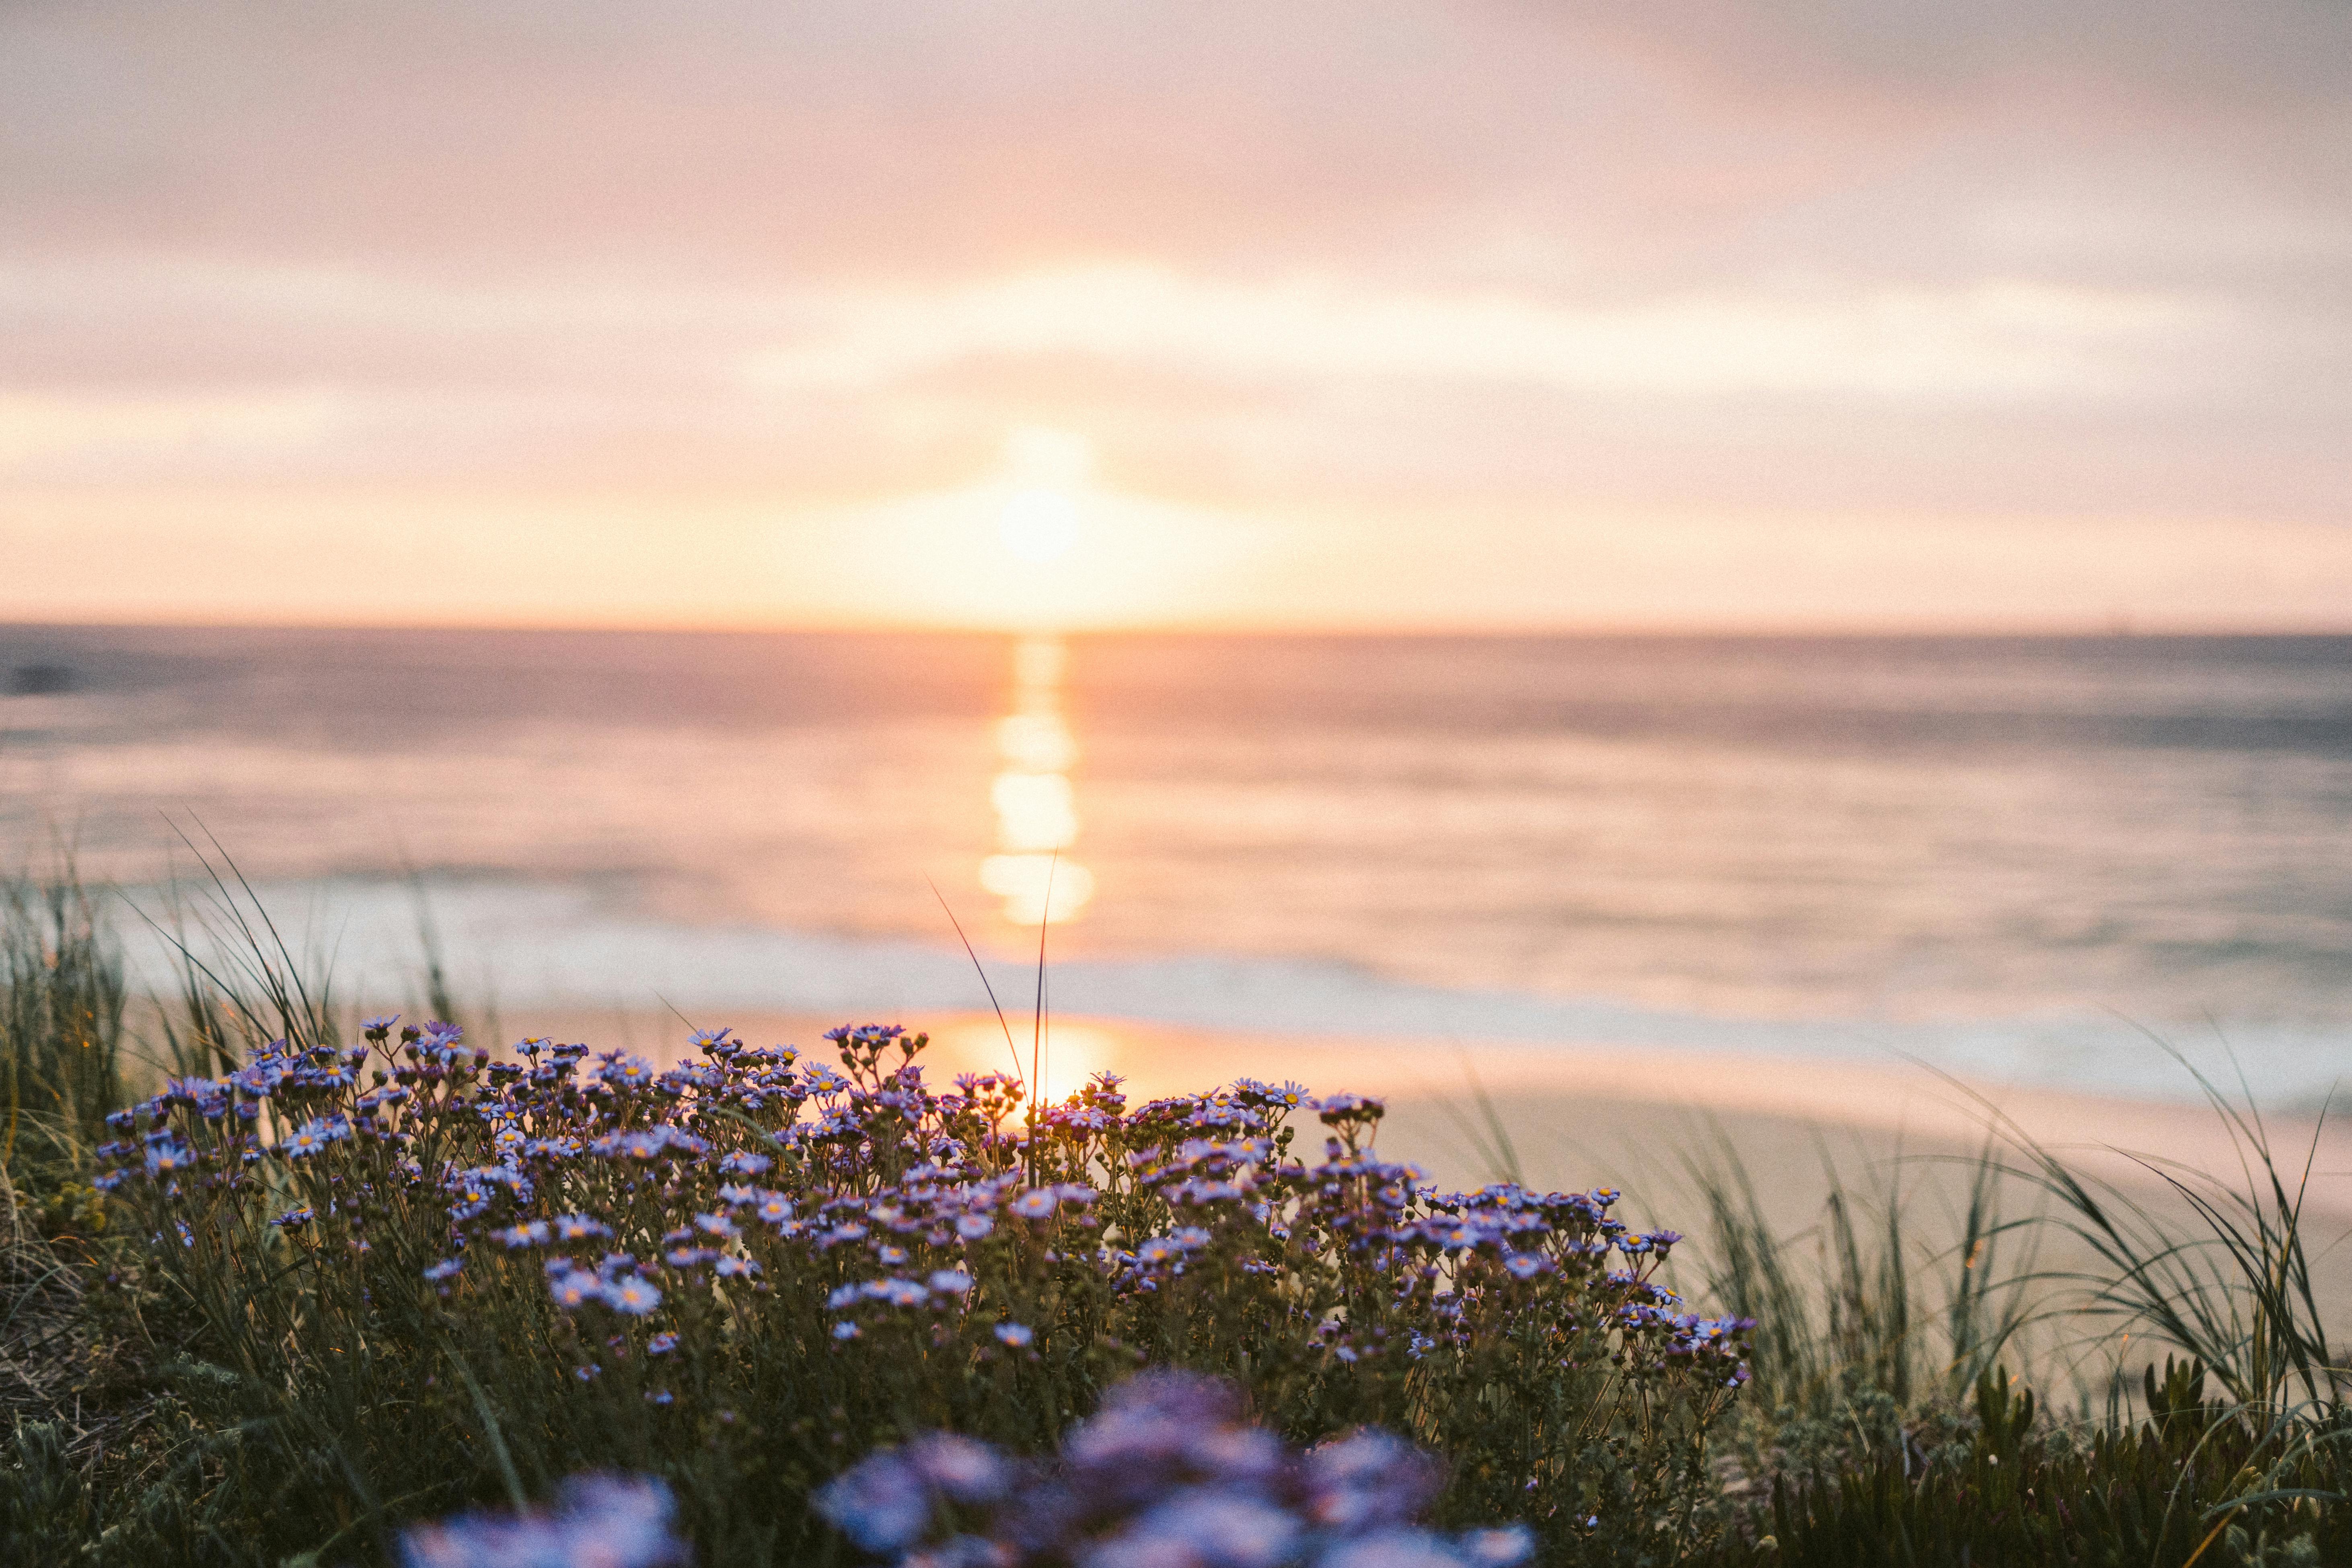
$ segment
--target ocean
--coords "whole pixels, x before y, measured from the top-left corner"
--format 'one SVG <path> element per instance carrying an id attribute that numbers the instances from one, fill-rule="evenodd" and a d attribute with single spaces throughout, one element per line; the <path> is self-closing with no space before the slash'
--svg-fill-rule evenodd
<path id="1" fill-rule="evenodd" d="M 152 911 L 203 874 L 184 837 L 230 856 L 283 927 L 356 995 L 413 988 L 421 900 L 463 989 L 507 1004 L 783 1009 L 862 1016 L 987 1005 L 946 910 L 953 910 L 1001 984 L 1026 999 L 1042 937 L 1057 1010 L 1231 1028 L 1654 1053 L 1735 1050 L 1806 1061 L 1907 1058 L 1982 1079 L 2163 1097 L 2194 1091 L 2173 1050 L 2277 1103 L 2313 1103 L 2352 1067 L 2352 637 L 1265 637 L 309 630 L 0 626 L 0 851 L 37 869 L 60 843 Z"/>

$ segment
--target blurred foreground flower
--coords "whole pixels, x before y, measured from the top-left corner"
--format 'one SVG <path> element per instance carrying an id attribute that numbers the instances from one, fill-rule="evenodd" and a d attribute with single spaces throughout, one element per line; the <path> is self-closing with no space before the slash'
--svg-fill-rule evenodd
<path id="1" fill-rule="evenodd" d="M 565 1481 L 551 1511 L 476 1512 L 409 1531 L 401 1542 L 404 1568 L 681 1568 L 691 1562 L 690 1549 L 671 1531 L 673 1500 L 667 1486 L 650 1478 L 588 1474 Z"/>
<path id="2" fill-rule="evenodd" d="M 1073 1563 L 1120 1568 L 1513 1568 L 1532 1554 L 1532 1535 L 1518 1525 L 1446 1536 L 1414 1524 L 1439 1492 L 1442 1468 L 1432 1457 L 1385 1432 L 1363 1431 L 1298 1454 L 1239 1418 L 1239 1398 L 1227 1384 L 1187 1373 L 1141 1373 L 1112 1391 L 1097 1415 L 1069 1431 L 1056 1462 L 1022 1468 L 971 1439 L 937 1433 L 868 1458 L 817 1494 L 817 1509 L 861 1547 L 905 1568 L 1004 1568 Z"/>

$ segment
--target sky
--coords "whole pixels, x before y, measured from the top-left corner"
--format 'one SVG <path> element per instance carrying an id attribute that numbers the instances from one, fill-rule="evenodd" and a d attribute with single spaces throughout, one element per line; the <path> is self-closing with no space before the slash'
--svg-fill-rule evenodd
<path id="1" fill-rule="evenodd" d="M 0 618 L 713 626 L 887 625 L 1447 628 L 2352 627 L 2352 3 L 2121 0 L 1223 3 L 348 0 L 12 0 L 0 9 Z"/>

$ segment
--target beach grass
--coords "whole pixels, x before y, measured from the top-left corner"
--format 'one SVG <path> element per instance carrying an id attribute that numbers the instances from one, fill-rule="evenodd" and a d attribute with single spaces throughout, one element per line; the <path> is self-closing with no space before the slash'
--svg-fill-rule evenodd
<path id="1" fill-rule="evenodd" d="M 1834 1171 L 1815 1223 L 1788 1229 L 1727 1141 L 1696 1138 L 1679 1156 L 1694 1202 L 1688 1241 L 1621 1225 L 1612 1194 L 1528 1194 L 1507 1181 L 1518 1154 L 1495 1116 L 1466 1124 L 1502 1185 L 1440 1203 L 1377 1153 L 1378 1105 L 1262 1086 L 1134 1108 L 1102 1085 L 1052 1107 L 1005 1078 L 948 1092 L 910 1077 L 920 1046 L 887 1029 L 845 1034 L 834 1062 L 781 1060 L 717 1036 L 666 1089 L 650 1066 L 541 1047 L 496 1059 L 452 1029 L 353 1019 L 228 879 L 180 940 L 178 988 L 142 1015 L 93 896 L 67 877 L 11 884 L 1 938 L 10 1121 L 0 1260 L 0 1556 L 11 1562 L 316 1563 L 396 1561 L 404 1530 L 457 1510 L 533 1506 L 579 1471 L 657 1476 L 704 1564 L 873 1561 L 811 1501 L 858 1460 L 942 1429 L 1041 1457 L 1139 1370 L 1180 1369 L 1224 1380 L 1243 1418 L 1302 1445 L 1378 1426 L 1438 1455 L 1445 1472 L 1425 1520 L 1450 1531 L 1526 1525 L 1540 1563 L 2247 1564 L 2352 1561 L 2352 1422 L 2307 1253 L 2307 1160 L 2278 1151 L 2250 1105 L 2211 1093 L 2243 1156 L 2233 1181 L 2155 1163 L 2142 1186 L 2093 1177 L 1986 1110 L 1986 1137 L 1948 1222 L 1924 1226 L 1900 1163 L 1856 1184 Z M 581 1148 L 509 1158 L 505 1133 Z M 428 976 L 420 1000 L 445 1017 L 454 1000 Z M 152 1017 L 142 1057 L 124 1020 Z"/>

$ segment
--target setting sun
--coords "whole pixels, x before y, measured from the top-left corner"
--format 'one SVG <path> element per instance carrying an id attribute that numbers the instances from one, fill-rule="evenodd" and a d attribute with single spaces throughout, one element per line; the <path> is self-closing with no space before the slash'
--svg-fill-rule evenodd
<path id="1" fill-rule="evenodd" d="M 1007 548 L 1023 559 L 1041 565 L 1065 555 L 1075 542 L 1078 531 L 1078 509 L 1069 498 L 1054 490 L 1028 489 L 1016 493 L 1006 504 L 1000 517 L 1000 531 Z"/>

